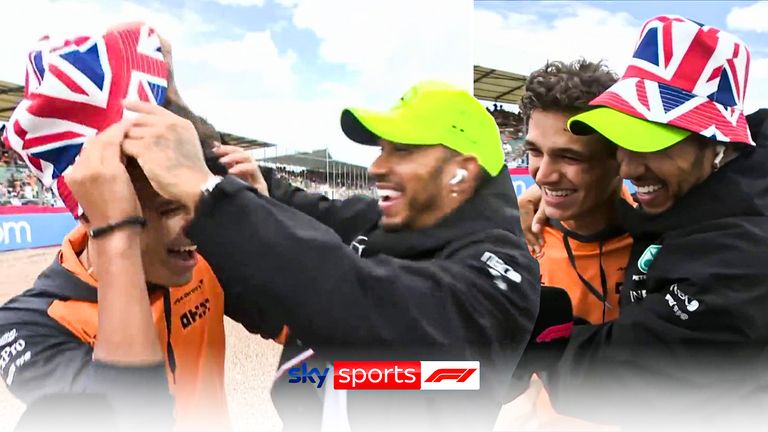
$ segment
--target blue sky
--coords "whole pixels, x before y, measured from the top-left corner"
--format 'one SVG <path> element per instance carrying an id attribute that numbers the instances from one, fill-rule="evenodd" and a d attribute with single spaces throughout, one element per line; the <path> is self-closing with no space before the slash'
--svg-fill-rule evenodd
<path id="1" fill-rule="evenodd" d="M 371 149 L 353 144 L 341 133 L 338 120 L 342 107 L 355 106 L 384 109 L 392 105 L 408 87 L 423 79 L 444 79 L 472 89 L 471 28 L 472 2 L 468 0 L 163 0 L 23 0 L 13 6 L 15 16 L 37 16 L 35 20 L 6 20 L 0 30 L 4 60 L 0 67 L 0 79 L 21 83 L 24 77 L 26 53 L 36 39 L 45 34 L 71 36 L 94 33 L 118 22 L 141 20 L 151 24 L 173 43 L 175 73 L 181 94 L 192 109 L 206 117 L 219 129 L 278 144 L 280 153 L 329 147 L 333 157 L 366 165 L 376 155 Z"/>
<path id="2" fill-rule="evenodd" d="M 271 0 L 260 1 L 236 0 L 232 1 L 192 0 L 194 1 L 165 0 L 162 7 L 170 13 L 181 13 L 192 11 L 205 18 L 207 24 L 215 27 L 216 37 L 223 38 L 237 38 L 248 32 L 257 32 L 270 31 L 273 42 L 279 50 L 294 52 L 299 60 L 294 65 L 294 71 L 303 78 L 297 82 L 301 92 L 312 97 L 316 89 L 312 77 L 323 76 L 332 76 L 339 81 L 345 81 L 351 77 L 344 65 L 327 62 L 318 54 L 322 42 L 311 29 L 298 28 L 292 23 L 294 7 L 292 2 L 279 2 Z M 135 2 L 150 9 L 157 5 L 157 1 L 139 0 Z"/>
<path id="3" fill-rule="evenodd" d="M 281 152 L 329 148 L 336 158 L 366 165 L 376 153 L 347 141 L 338 125 L 338 115 L 344 106 L 387 109 L 409 86 L 423 79 L 444 79 L 471 89 L 473 63 L 527 74 L 549 59 L 604 58 L 615 68 L 622 71 L 643 20 L 659 13 L 676 13 L 731 30 L 750 45 L 754 57 L 749 90 L 754 104 L 768 106 L 768 2 L 698 2 L 473 2 L 464 0 L 21 0 L 5 6 L 12 16 L 36 16 L 34 20 L 5 20 L 0 29 L 3 59 L 0 63 L 0 79 L 23 83 L 26 53 L 36 39 L 45 34 L 71 36 L 96 32 L 119 22 L 139 20 L 149 22 L 173 42 L 176 76 L 182 95 L 192 109 L 207 117 L 219 129 L 279 144 Z"/>
<path id="4" fill-rule="evenodd" d="M 768 2 L 742 1 L 603 1 L 581 2 L 566 1 L 548 2 L 516 2 L 482 1 L 475 3 L 474 22 L 474 63 L 525 74 L 539 67 L 548 60 L 572 60 L 582 56 L 590 60 L 603 59 L 619 73 L 623 72 L 634 45 L 642 23 L 647 19 L 660 14 L 676 14 L 732 32 L 748 45 L 752 54 L 752 64 L 745 110 L 751 111 L 759 107 L 768 107 Z"/>

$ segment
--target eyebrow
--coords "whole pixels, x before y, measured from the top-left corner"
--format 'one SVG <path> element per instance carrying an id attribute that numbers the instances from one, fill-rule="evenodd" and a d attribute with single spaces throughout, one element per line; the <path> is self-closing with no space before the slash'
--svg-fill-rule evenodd
<path id="1" fill-rule="evenodd" d="M 531 140 L 525 139 L 524 144 L 524 148 L 527 150 L 539 150 L 539 148 L 537 144 Z"/>
<path id="2" fill-rule="evenodd" d="M 172 200 L 165 198 L 161 198 L 155 202 L 155 208 L 172 207 L 180 204 L 178 201 Z"/>
<path id="3" fill-rule="evenodd" d="M 573 149 L 567 148 L 557 148 L 553 150 L 554 155 L 563 156 L 573 157 L 581 159 L 588 159 L 588 154 Z"/>
<path id="4" fill-rule="evenodd" d="M 588 159 L 588 154 L 570 148 L 564 147 L 552 149 L 551 153 L 556 156 L 561 156 L 572 157 L 580 159 Z M 526 139 L 524 142 L 524 146 L 525 150 L 541 150 L 536 143 L 530 140 Z"/>

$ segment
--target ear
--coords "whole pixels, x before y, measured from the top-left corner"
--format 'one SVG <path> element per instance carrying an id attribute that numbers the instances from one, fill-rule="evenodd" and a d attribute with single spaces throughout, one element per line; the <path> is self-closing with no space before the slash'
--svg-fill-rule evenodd
<path id="1" fill-rule="evenodd" d="M 464 197 L 468 197 L 472 195 L 479 184 L 483 177 L 483 169 L 480 165 L 475 157 L 470 155 L 462 155 L 452 160 L 450 166 L 446 168 L 446 173 L 449 177 L 449 179 L 454 177 L 458 170 L 463 170 L 467 172 L 466 176 L 462 181 L 453 183 L 448 185 L 451 195 Z"/>

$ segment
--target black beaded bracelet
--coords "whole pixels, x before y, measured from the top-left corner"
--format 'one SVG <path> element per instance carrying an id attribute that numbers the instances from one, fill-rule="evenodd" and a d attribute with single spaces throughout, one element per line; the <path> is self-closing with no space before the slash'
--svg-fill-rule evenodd
<path id="1" fill-rule="evenodd" d="M 146 226 L 146 220 L 142 217 L 138 216 L 134 216 L 122 220 L 115 223 L 109 224 L 99 227 L 94 228 L 89 230 L 89 234 L 91 238 L 97 238 L 107 234 L 116 230 L 122 227 L 134 225 L 142 227 L 142 228 Z"/>

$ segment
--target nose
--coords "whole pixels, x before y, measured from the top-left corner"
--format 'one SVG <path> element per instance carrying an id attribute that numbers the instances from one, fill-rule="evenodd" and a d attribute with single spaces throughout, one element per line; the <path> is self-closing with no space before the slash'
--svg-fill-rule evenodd
<path id="1" fill-rule="evenodd" d="M 535 182 L 540 185 L 549 185 L 556 184 L 560 179 L 560 172 L 558 166 L 558 164 L 546 155 L 542 155 L 538 164 L 538 167 L 533 169 Z"/>
<path id="2" fill-rule="evenodd" d="M 375 179 L 385 177 L 389 169 L 390 164 L 386 153 L 383 149 L 381 153 L 369 167 L 368 170 L 369 175 Z"/>
<path id="3" fill-rule="evenodd" d="M 186 235 L 184 234 L 191 223 L 193 218 L 193 213 L 187 209 L 187 211 L 184 211 L 183 214 L 179 215 L 179 223 L 181 227 L 182 235 Z"/>
<path id="4" fill-rule="evenodd" d="M 632 179 L 641 177 L 645 171 L 645 164 L 644 162 L 645 158 L 643 153 L 635 152 L 622 148 L 618 148 L 616 154 L 619 165 L 619 173 L 622 178 L 627 179 Z"/>

